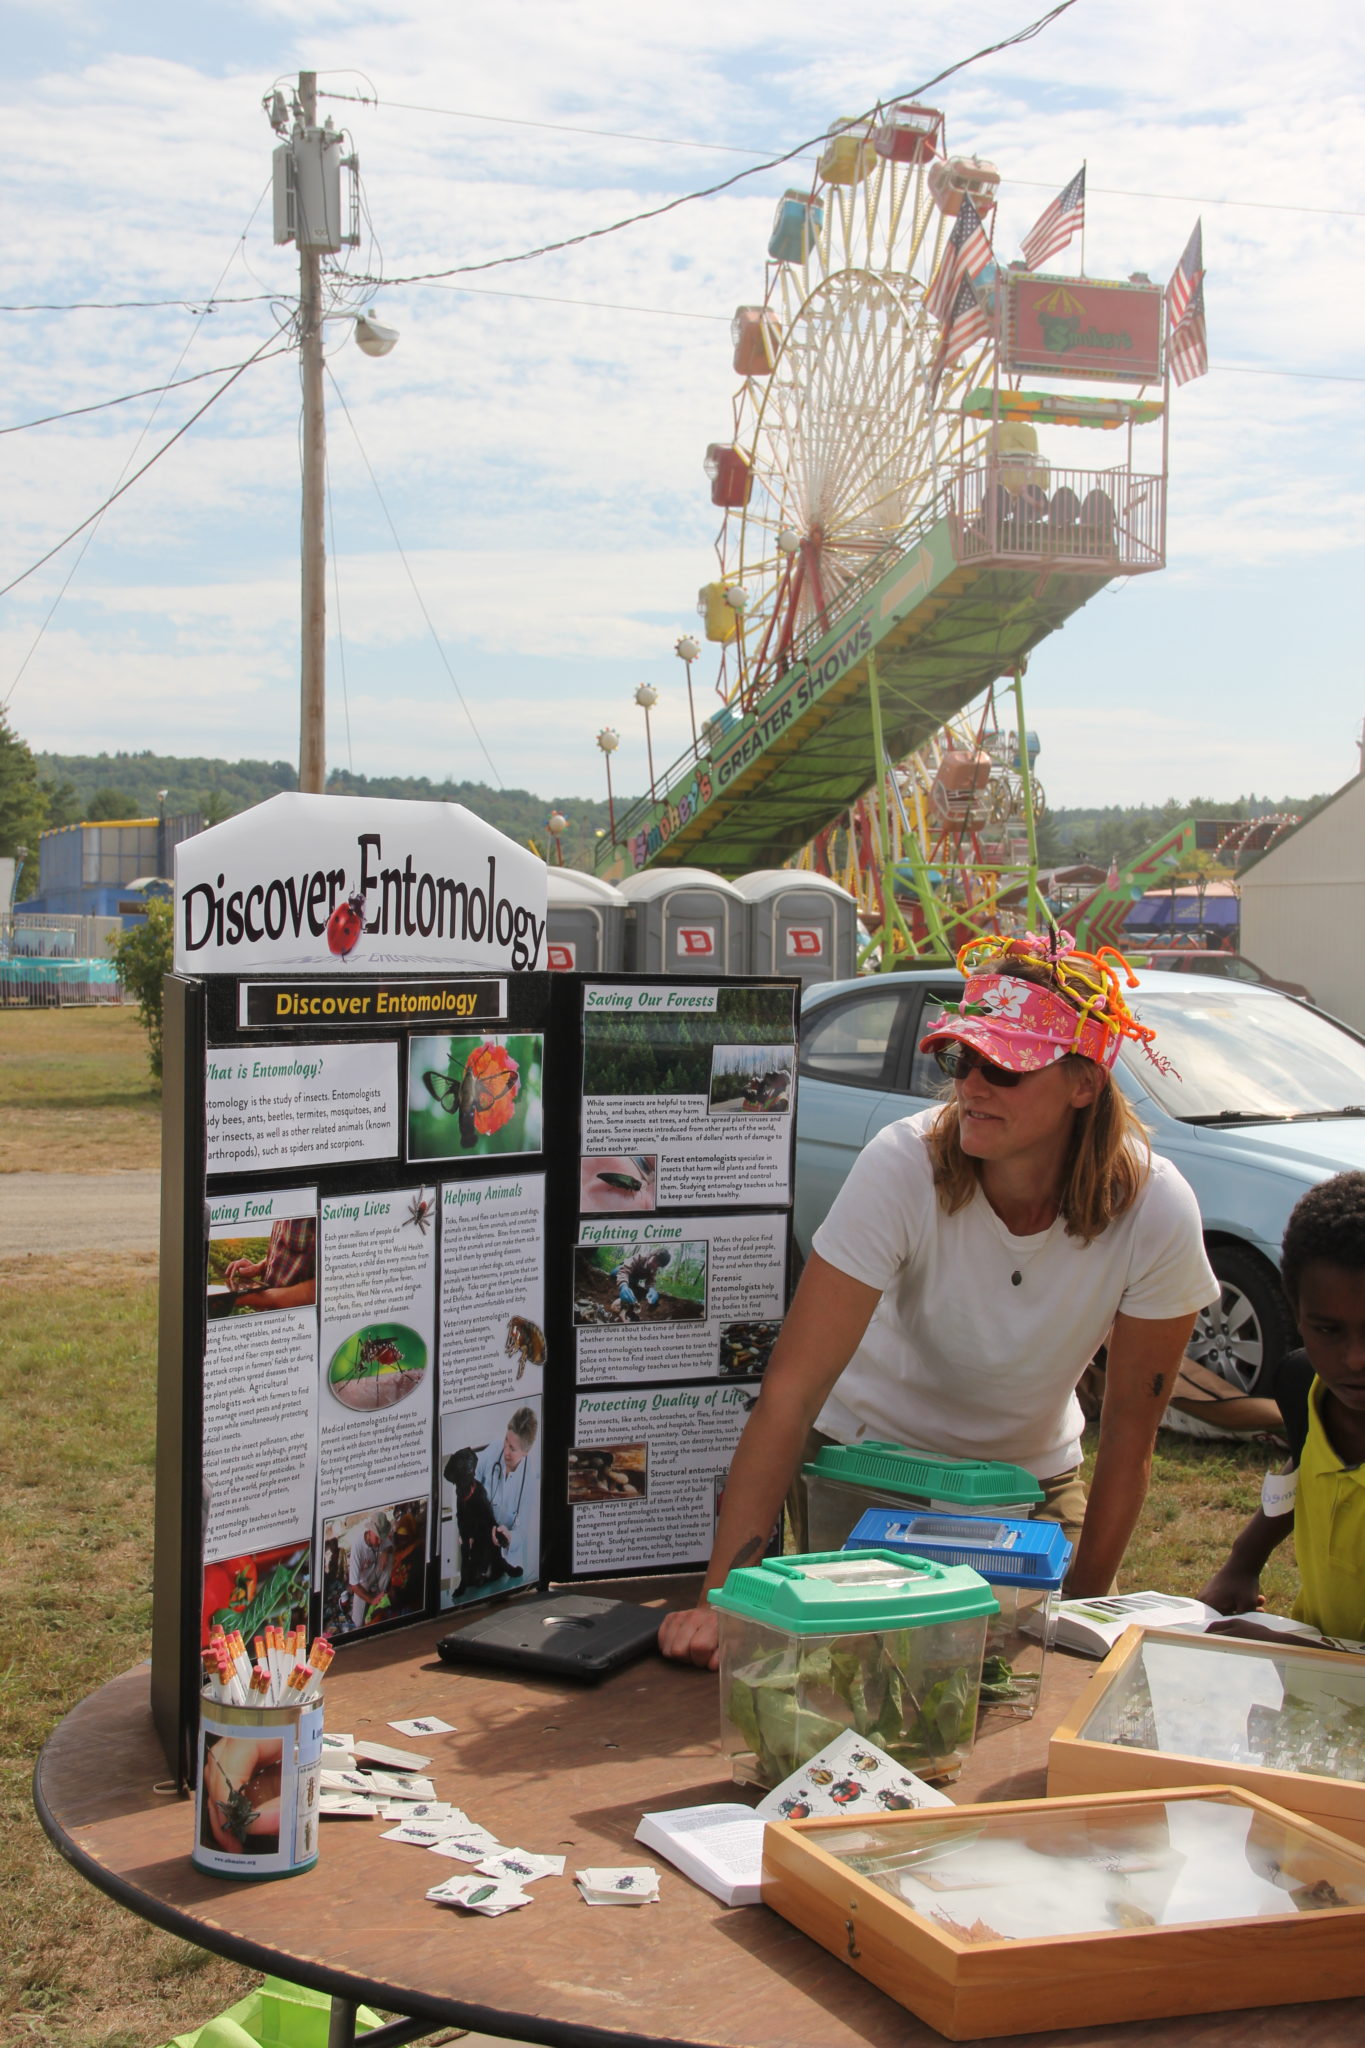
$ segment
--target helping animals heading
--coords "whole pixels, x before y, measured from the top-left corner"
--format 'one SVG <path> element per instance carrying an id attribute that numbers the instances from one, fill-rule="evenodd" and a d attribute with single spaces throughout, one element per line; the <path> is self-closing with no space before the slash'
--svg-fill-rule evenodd
<path id="1" fill-rule="evenodd" d="M 359 833 L 359 882 L 355 894 L 366 907 L 365 933 L 370 936 L 432 937 L 510 947 L 513 971 L 535 968 L 539 959 L 546 920 L 497 892 L 497 857 L 487 856 L 487 886 L 415 869 L 410 852 L 401 866 L 382 867 L 381 834 Z M 220 947 L 282 939 L 287 930 L 300 939 L 305 927 L 314 938 L 324 938 L 333 909 L 349 900 L 345 869 L 341 868 L 275 878 L 245 890 L 227 890 L 225 874 L 187 889 L 183 898 L 185 952 L 194 953 L 214 940 Z"/>

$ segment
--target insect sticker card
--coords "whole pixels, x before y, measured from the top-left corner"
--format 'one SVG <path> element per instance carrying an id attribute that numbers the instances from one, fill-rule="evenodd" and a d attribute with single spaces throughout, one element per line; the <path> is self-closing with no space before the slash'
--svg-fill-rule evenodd
<path id="1" fill-rule="evenodd" d="M 868 1814 L 953 1805 L 946 1795 L 903 1768 L 873 1742 L 847 1730 L 767 1795 L 755 1810 L 766 1819 L 781 1820 L 845 1812 Z"/>

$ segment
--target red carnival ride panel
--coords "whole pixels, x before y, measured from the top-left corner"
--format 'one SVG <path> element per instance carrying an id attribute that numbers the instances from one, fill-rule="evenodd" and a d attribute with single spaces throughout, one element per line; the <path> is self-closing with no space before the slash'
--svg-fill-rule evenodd
<path id="1" fill-rule="evenodd" d="M 1001 369 L 1012 373 L 1024 371 L 1149 383 L 1161 380 L 1162 292 L 1158 286 L 1007 275 L 1007 317 Z"/>

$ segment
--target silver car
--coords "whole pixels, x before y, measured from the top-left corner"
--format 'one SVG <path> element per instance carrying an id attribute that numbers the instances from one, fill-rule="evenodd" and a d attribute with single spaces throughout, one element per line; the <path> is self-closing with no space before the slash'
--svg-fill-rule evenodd
<path id="1" fill-rule="evenodd" d="M 1296 1340 L 1294 1322 L 1278 1280 L 1279 1249 L 1290 1210 L 1308 1187 L 1342 1170 L 1365 1170 L 1365 1039 L 1321 1011 L 1268 989 L 1151 971 L 1129 998 L 1174 1070 L 1165 1075 L 1127 1043 L 1115 1073 L 1150 1132 L 1154 1149 L 1178 1167 L 1198 1198 L 1209 1257 L 1222 1286 L 1221 1299 L 1201 1316 L 1190 1348 L 1193 1356 L 1247 1392 L 1271 1392 L 1280 1359 Z M 963 984 L 958 973 L 923 969 L 812 987 L 804 996 L 797 1127 L 796 1236 L 803 1256 L 861 1147 L 883 1126 L 942 1099 L 947 1087 L 932 1056 L 919 1053 L 918 1042 Z"/>

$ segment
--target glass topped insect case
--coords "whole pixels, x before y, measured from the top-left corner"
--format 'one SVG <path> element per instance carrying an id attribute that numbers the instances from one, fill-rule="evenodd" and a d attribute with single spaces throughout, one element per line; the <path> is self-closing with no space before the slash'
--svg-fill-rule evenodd
<path id="1" fill-rule="evenodd" d="M 1048 1774 L 1049 1794 L 1063 1794 L 1217 1782 L 1240 1784 L 1359 1843 L 1365 1843 L 1365 1658 L 1302 1647 L 1288 1638 L 1274 1644 L 1133 1628 L 1120 1639 L 1051 1739 Z"/>
<path id="2" fill-rule="evenodd" d="M 1365 1985 L 1365 1851 L 1239 1788 L 1211 1787 L 934 1809 L 862 1820 L 838 1817 L 772 1824 L 764 1832 L 763 1901 L 949 2039 L 960 2040 L 1359 1995 Z"/>

